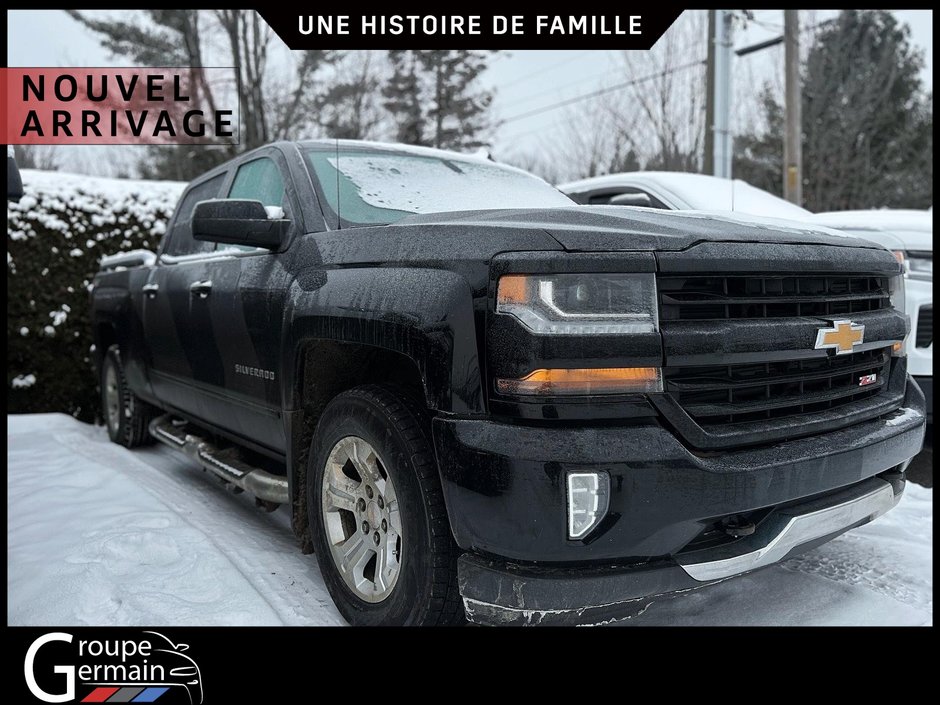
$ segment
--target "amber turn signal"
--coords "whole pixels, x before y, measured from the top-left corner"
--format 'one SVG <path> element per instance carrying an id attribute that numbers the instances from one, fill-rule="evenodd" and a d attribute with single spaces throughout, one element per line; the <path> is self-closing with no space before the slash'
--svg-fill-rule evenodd
<path id="1" fill-rule="evenodd" d="M 499 305 L 516 304 L 520 304 L 525 302 L 527 297 L 527 284 L 529 277 L 522 275 L 506 275 L 499 279 L 497 294 L 497 302 Z"/>
<path id="2" fill-rule="evenodd" d="M 519 379 L 496 379 L 497 391 L 503 394 L 516 395 L 539 395 L 543 396 L 611 394 L 662 391 L 659 367 L 631 367 L 622 368 L 538 369 Z"/>

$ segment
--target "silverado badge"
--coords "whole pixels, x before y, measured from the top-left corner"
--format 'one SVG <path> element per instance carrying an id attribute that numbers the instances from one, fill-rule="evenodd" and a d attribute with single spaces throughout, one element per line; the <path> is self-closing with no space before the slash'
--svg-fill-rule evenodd
<path id="1" fill-rule="evenodd" d="M 838 320 L 833 322 L 833 327 L 819 329 L 816 336 L 815 349 L 834 349 L 837 355 L 852 353 L 855 346 L 861 344 L 864 339 L 864 325 L 854 323 L 848 320 Z"/>

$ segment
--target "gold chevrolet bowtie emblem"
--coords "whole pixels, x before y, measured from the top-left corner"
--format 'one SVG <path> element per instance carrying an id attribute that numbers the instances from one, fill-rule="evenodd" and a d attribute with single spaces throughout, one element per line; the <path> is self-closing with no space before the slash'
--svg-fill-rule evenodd
<path id="1" fill-rule="evenodd" d="M 848 320 L 833 321 L 833 327 L 818 329 L 815 347 L 817 349 L 834 349 L 837 355 L 852 353 L 855 346 L 861 344 L 864 339 L 864 325 L 854 323 Z"/>

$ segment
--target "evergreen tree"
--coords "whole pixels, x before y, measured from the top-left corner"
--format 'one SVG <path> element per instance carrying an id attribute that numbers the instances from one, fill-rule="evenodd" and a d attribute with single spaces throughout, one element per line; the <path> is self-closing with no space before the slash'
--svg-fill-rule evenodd
<path id="1" fill-rule="evenodd" d="M 932 95 L 924 93 L 920 73 L 924 62 L 920 53 L 911 47 L 909 27 L 900 24 L 889 11 L 845 11 L 819 34 L 803 66 L 803 136 L 804 206 L 814 211 L 883 207 L 925 208 L 932 204 Z M 778 194 L 781 190 L 783 108 L 767 90 L 762 99 L 766 125 L 764 133 L 743 135 L 735 141 L 735 175 Z"/>
<path id="2" fill-rule="evenodd" d="M 477 80 L 487 66 L 486 53 L 466 50 L 396 50 L 388 53 L 392 68 L 392 77 L 384 88 L 385 106 L 397 124 L 396 137 L 401 142 L 451 149 L 464 150 L 480 147 L 485 143 L 486 115 L 492 99 L 492 93 L 478 88 Z"/>
<path id="3" fill-rule="evenodd" d="M 373 52 L 365 51 L 350 56 L 341 62 L 340 73 L 328 86 L 318 101 L 317 115 L 319 124 L 328 137 L 339 139 L 368 139 L 374 137 L 374 132 L 382 118 L 379 87 L 380 79 L 376 72 Z"/>
<path id="4" fill-rule="evenodd" d="M 406 144 L 425 145 L 425 116 L 422 107 L 423 98 L 417 58 L 417 52 L 405 50 L 391 50 L 388 57 L 392 67 L 392 74 L 382 91 L 385 98 L 384 106 L 391 115 L 396 125 L 395 140 Z"/>

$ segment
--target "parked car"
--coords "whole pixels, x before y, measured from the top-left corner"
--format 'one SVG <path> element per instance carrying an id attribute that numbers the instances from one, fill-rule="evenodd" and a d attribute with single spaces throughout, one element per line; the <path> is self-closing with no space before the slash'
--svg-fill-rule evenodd
<path id="1" fill-rule="evenodd" d="M 353 141 L 310 141 L 263 146 L 216 168 L 187 186 L 157 253 L 141 251 L 105 258 L 92 287 L 91 310 L 108 434 L 128 448 L 154 437 L 255 498 L 264 508 L 287 504 L 302 548 L 314 551 L 325 582 L 340 612 L 353 624 L 592 623 L 632 615 L 641 597 L 696 588 L 769 565 L 879 516 L 899 501 L 908 462 L 922 448 L 924 396 L 909 380 L 902 348 L 907 318 L 896 308 L 902 269 L 883 247 L 817 226 L 756 225 L 727 216 L 576 205 L 563 193 L 524 171 L 453 152 Z"/>
<path id="2" fill-rule="evenodd" d="M 909 210 L 850 211 L 816 214 L 740 180 L 731 180 L 700 174 L 649 171 L 614 174 L 562 184 L 558 187 L 579 203 L 594 204 L 628 205 L 673 210 L 732 211 L 737 214 L 765 218 L 777 218 L 821 224 L 882 245 L 905 259 L 905 310 L 911 319 L 911 329 L 904 342 L 908 352 L 909 370 L 926 395 L 928 416 L 932 420 L 932 212 Z"/>
<path id="3" fill-rule="evenodd" d="M 906 299 L 905 309 L 911 319 L 911 332 L 906 340 L 909 371 L 924 392 L 927 401 L 928 421 L 932 421 L 932 352 L 933 348 L 932 303 L 932 211 L 883 209 L 879 210 L 844 211 L 816 214 L 814 221 L 884 245 L 890 249 L 902 249 L 905 254 L 906 279 L 905 283 Z"/>

